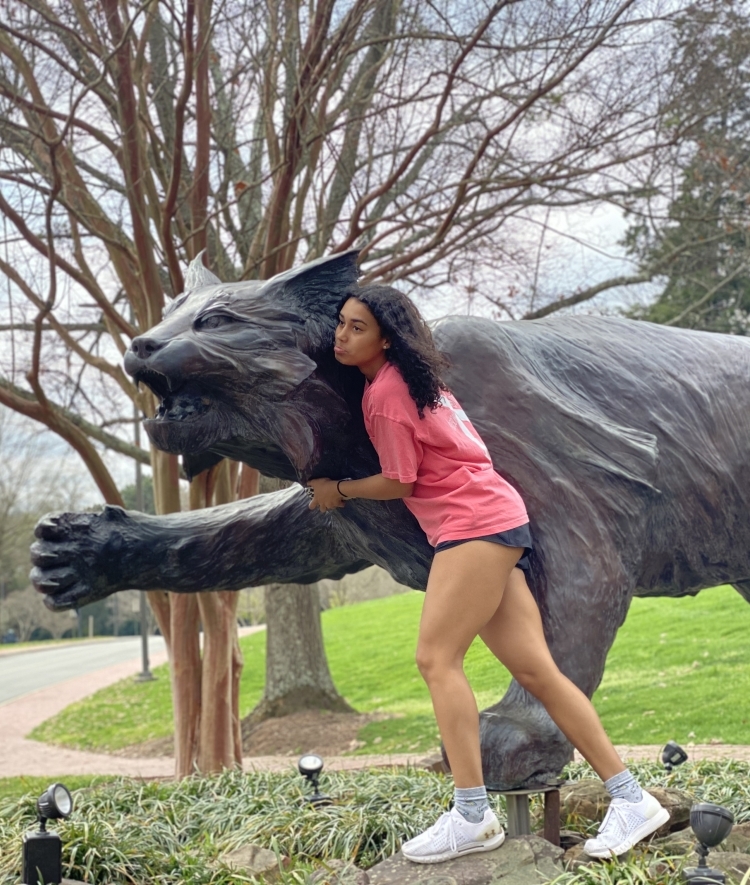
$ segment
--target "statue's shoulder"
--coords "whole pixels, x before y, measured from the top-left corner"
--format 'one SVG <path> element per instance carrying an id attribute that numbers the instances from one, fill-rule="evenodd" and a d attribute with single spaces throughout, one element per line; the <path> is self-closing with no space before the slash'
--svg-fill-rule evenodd
<path id="1" fill-rule="evenodd" d="M 577 334 L 594 332 L 605 334 L 636 332 L 637 328 L 665 328 L 658 325 L 616 316 L 560 316 L 556 315 L 538 319 L 498 320 L 477 316 L 458 315 L 448 315 L 428 323 L 436 337 L 469 334 L 510 337 L 538 336 L 561 337 L 575 336 Z"/>
<path id="2" fill-rule="evenodd" d="M 540 349 L 567 350 L 603 345 L 607 342 L 637 336 L 639 332 L 643 333 L 647 324 L 638 321 L 617 317 L 597 317 L 593 316 L 555 317 L 532 320 L 498 321 L 486 318 L 456 315 L 436 319 L 430 324 L 437 346 L 448 353 L 454 353 L 468 349 L 475 352 L 493 352 L 498 353 L 513 350 L 517 358 L 529 348 L 539 354 Z"/>
<path id="3" fill-rule="evenodd" d="M 750 355 L 750 338 L 669 326 L 616 316 L 553 316 L 533 320 L 495 321 L 487 318 L 463 316 L 448 316 L 430 323 L 438 347 L 448 353 L 455 353 L 469 349 L 475 352 L 495 352 L 502 362 L 504 352 L 514 351 L 514 362 L 530 357 L 535 361 L 566 356 L 622 364 L 623 346 L 627 345 L 631 358 L 647 357 L 651 360 L 671 360 L 677 355 L 709 353 L 721 348 L 744 362 Z"/>

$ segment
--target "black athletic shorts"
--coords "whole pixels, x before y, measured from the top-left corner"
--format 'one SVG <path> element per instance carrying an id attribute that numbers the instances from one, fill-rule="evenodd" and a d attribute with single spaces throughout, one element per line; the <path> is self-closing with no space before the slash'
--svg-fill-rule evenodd
<path id="1" fill-rule="evenodd" d="M 524 552 L 515 566 L 526 571 L 530 568 L 529 555 L 533 547 L 530 531 L 528 523 L 521 526 L 505 531 L 485 536 L 480 536 L 456 540 L 451 540 L 438 543 L 435 548 L 435 553 L 451 548 L 470 541 L 481 540 L 499 544 L 504 546 L 524 548 Z"/>

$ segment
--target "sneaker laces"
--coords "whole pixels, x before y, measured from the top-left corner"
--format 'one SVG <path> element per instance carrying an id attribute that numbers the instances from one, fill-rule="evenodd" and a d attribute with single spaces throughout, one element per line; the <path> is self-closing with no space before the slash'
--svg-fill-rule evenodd
<path id="1" fill-rule="evenodd" d="M 612 841 L 617 845 L 622 837 L 627 837 L 630 831 L 628 817 L 626 814 L 626 808 L 622 807 L 620 803 L 616 804 L 616 800 L 612 800 L 604 820 L 600 831 L 595 838 L 605 842 Z M 608 840 L 606 832 L 608 828 L 614 831 L 615 827 L 619 827 L 619 831 L 616 835 L 611 833 Z M 632 813 L 629 817 L 632 818 Z"/>
<path id="2" fill-rule="evenodd" d="M 435 830 L 435 836 L 447 836 L 448 846 L 451 852 L 456 852 L 458 845 L 453 816 L 449 811 L 440 817 L 434 826 Z"/>

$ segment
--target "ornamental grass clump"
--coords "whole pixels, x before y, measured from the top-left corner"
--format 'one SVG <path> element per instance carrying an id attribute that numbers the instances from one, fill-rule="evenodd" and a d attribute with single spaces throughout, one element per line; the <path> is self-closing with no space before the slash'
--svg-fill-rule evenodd
<path id="1" fill-rule="evenodd" d="M 452 791 L 451 781 L 433 773 L 400 770 L 323 774 L 320 789 L 335 799 L 333 806 L 313 807 L 304 801 L 309 789 L 297 772 L 280 774 L 226 772 L 218 777 L 196 777 L 177 782 L 146 783 L 124 779 L 74 792 L 74 816 L 55 827 L 63 840 L 63 870 L 66 877 L 93 883 L 178 883 L 222 885 L 242 881 L 242 876 L 220 864 L 222 854 L 252 842 L 293 859 L 295 867 L 338 858 L 367 867 L 397 851 L 403 838 L 409 838 L 433 822 L 436 808 L 447 807 Z M 30 794 L 15 801 L 7 800 L 0 810 L 0 885 L 16 885 L 20 869 L 22 832 L 35 827 L 35 795 Z M 285 874 L 291 881 L 300 881 L 300 869 Z"/>
<path id="2" fill-rule="evenodd" d="M 583 866 L 572 872 L 567 872 L 552 881 L 549 885 L 684 885 L 677 869 L 677 865 L 665 864 L 666 872 L 656 875 L 653 868 L 654 858 L 643 854 L 635 856 L 627 862 L 609 861 Z"/>
<path id="3" fill-rule="evenodd" d="M 255 844 L 290 858 L 292 864 L 276 876 L 281 885 L 306 885 L 313 870 L 335 859 L 367 867 L 395 853 L 403 842 L 434 822 L 437 812 L 448 805 L 452 792 L 452 780 L 432 772 L 398 769 L 322 774 L 320 790 L 334 799 L 332 806 L 314 807 L 305 802 L 310 788 L 292 768 L 286 774 L 228 772 L 216 777 L 196 777 L 177 782 L 142 782 L 122 779 L 74 791 L 73 817 L 54 826 L 63 840 L 63 870 L 66 877 L 98 885 L 225 885 L 254 880 L 221 863 L 222 855 L 241 846 Z M 657 763 L 632 766 L 643 785 L 669 785 L 691 792 L 697 799 L 721 803 L 731 809 L 737 821 L 750 820 L 750 763 L 687 763 L 668 776 Z M 646 881 L 678 885 L 680 859 L 635 850 L 626 863 L 602 863 L 562 875 L 558 885 L 645 885 Z M 35 793 L 0 803 L 0 885 L 16 885 L 20 872 L 22 833 L 35 827 Z M 584 764 L 570 766 L 566 774 L 573 781 L 593 774 Z M 503 819 L 502 802 L 493 799 Z M 659 875 L 654 877 L 654 862 L 659 861 Z"/>

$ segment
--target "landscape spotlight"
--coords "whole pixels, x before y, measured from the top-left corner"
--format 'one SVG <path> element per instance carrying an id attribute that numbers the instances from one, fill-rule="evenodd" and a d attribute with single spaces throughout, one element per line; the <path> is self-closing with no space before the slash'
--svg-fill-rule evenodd
<path id="1" fill-rule="evenodd" d="M 332 803 L 330 797 L 319 793 L 319 777 L 324 765 L 323 759 L 317 754 L 310 753 L 302 756 L 298 762 L 298 769 L 301 775 L 305 777 L 311 785 L 313 792 L 311 796 L 307 797 L 306 801 L 314 806 L 328 805 Z"/>
<path id="2" fill-rule="evenodd" d="M 73 801 L 69 790 L 62 784 L 52 783 L 37 801 L 37 807 L 39 826 L 39 831 L 23 834 L 23 847 L 22 882 L 29 885 L 58 885 L 62 880 L 61 841 L 58 833 L 46 831 L 47 820 L 55 820 L 68 817 L 73 811 Z"/>
<path id="3" fill-rule="evenodd" d="M 726 839 L 731 831 L 734 821 L 732 813 L 724 807 L 710 803 L 699 803 L 692 806 L 690 813 L 690 824 L 699 841 L 696 851 L 700 857 L 698 867 L 685 869 L 683 874 L 686 881 L 692 885 L 703 885 L 703 883 L 725 883 L 725 875 L 719 870 L 708 868 L 706 861 L 710 848 L 718 845 Z"/>
<path id="4" fill-rule="evenodd" d="M 665 746 L 662 752 L 661 760 L 667 772 L 671 772 L 676 767 L 682 764 L 688 759 L 688 753 L 674 741 L 670 740 Z"/>

